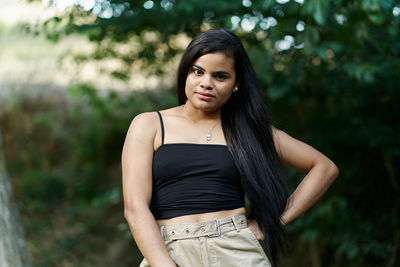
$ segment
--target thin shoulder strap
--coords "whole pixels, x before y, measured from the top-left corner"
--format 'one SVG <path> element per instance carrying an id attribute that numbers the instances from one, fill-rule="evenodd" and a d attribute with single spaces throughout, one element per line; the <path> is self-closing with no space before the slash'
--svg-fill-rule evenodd
<path id="1" fill-rule="evenodd" d="M 159 116 L 161 126 L 162 136 L 162 146 L 164 143 L 164 126 L 162 117 L 160 112 L 158 110 L 157 112 Z"/>

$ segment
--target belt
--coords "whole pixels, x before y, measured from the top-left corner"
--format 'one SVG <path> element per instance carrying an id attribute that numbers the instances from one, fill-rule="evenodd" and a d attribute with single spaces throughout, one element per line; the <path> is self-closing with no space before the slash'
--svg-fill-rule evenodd
<path id="1" fill-rule="evenodd" d="M 235 215 L 235 216 L 203 222 L 185 224 L 165 225 L 160 226 L 160 230 L 164 240 L 172 240 L 192 238 L 199 237 L 217 237 L 227 232 L 235 230 L 240 231 L 240 229 L 247 228 L 247 221 L 245 215 Z"/>

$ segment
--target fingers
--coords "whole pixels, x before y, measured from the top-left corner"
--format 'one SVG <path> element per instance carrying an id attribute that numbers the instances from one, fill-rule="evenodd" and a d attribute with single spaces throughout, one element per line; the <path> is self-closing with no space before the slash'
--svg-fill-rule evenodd
<path id="1" fill-rule="evenodd" d="M 257 240 L 261 241 L 264 240 L 264 236 L 257 223 L 255 220 L 248 220 L 247 224 L 249 229 L 252 231 Z"/>

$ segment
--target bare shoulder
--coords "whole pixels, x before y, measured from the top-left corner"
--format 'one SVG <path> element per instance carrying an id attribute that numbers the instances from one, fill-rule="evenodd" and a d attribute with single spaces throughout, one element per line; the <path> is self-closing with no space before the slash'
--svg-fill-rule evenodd
<path id="1" fill-rule="evenodd" d="M 275 127 L 275 126 L 271 124 L 271 126 L 270 124 L 274 137 L 276 133 L 277 135 L 279 130 L 280 132 L 280 130 Z"/>
<path id="2" fill-rule="evenodd" d="M 281 137 L 284 133 L 283 131 L 277 128 L 273 125 L 271 124 L 272 135 L 275 145 L 276 148 L 278 153 L 280 154 L 280 150 L 279 145 L 280 135 Z"/>
<path id="3" fill-rule="evenodd" d="M 276 126 L 271 125 L 272 133 L 272 135 L 274 139 L 274 141 L 279 143 L 284 142 L 292 141 L 297 140 L 291 136 L 287 133 L 282 130 L 275 127 Z"/>
<path id="4" fill-rule="evenodd" d="M 140 125 L 147 126 L 155 125 L 156 120 L 157 122 L 158 117 L 157 112 L 146 112 L 136 115 L 132 121 L 131 125 L 133 124 L 134 126 L 138 124 Z"/>
<path id="5" fill-rule="evenodd" d="M 309 145 L 291 136 L 285 132 L 276 128 L 273 126 L 271 126 L 273 135 L 274 143 L 278 154 L 282 162 L 299 171 L 299 172 L 306 173 L 318 162 L 324 162 L 331 165 L 334 164 L 326 156 L 316 149 Z"/>
<path id="6" fill-rule="evenodd" d="M 287 150 L 290 148 L 294 148 L 296 145 L 298 149 L 300 145 L 301 146 L 307 145 L 306 144 L 294 138 L 285 132 L 279 129 L 272 125 L 271 126 L 273 139 L 275 147 L 278 153 L 281 158 L 285 156 L 285 150 Z"/>
<path id="7" fill-rule="evenodd" d="M 154 138 L 157 132 L 158 120 L 158 116 L 156 112 L 143 112 L 145 113 L 141 113 L 134 117 L 129 127 L 127 135 L 127 138 L 138 138 L 138 137 L 147 139 L 153 139 L 154 141 Z"/>
<path id="8" fill-rule="evenodd" d="M 178 116 L 178 117 L 182 116 L 182 106 L 177 106 L 163 110 L 160 111 L 163 117 L 174 117 Z"/>

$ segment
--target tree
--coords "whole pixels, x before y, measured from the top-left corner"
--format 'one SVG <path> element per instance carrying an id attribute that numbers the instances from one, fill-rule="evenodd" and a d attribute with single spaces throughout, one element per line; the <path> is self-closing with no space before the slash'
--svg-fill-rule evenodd
<path id="1" fill-rule="evenodd" d="M 1 131 L 0 134 L 0 266 L 5 267 L 26 267 L 31 265 L 29 258 L 18 213 L 12 194 L 11 186 L 4 167 L 4 160 L 1 142 Z"/>

